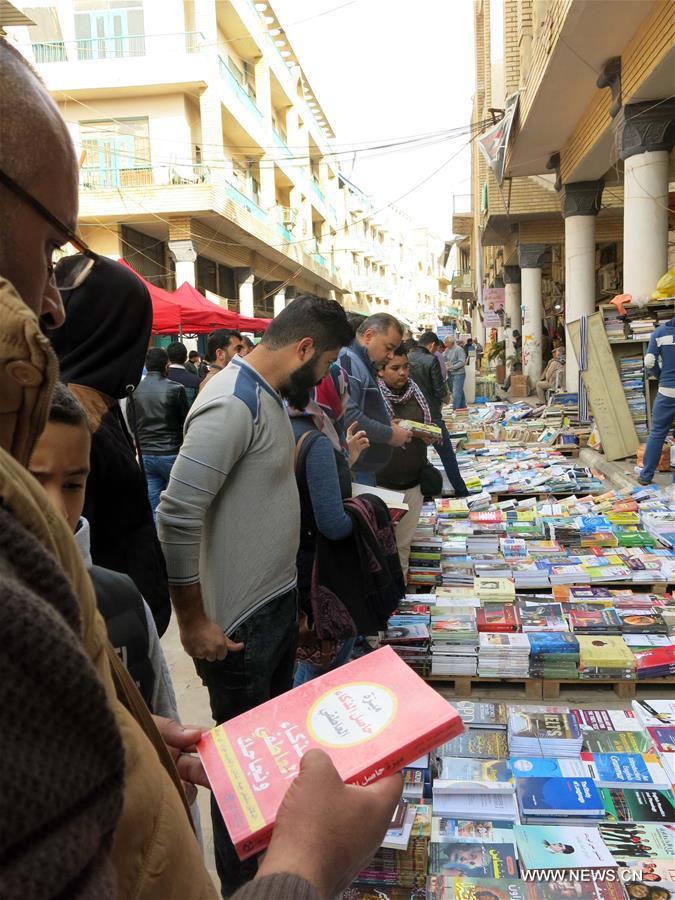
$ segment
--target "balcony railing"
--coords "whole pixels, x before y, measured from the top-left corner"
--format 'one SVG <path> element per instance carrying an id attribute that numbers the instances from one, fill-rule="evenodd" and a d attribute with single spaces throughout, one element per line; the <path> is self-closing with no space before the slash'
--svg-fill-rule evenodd
<path id="1" fill-rule="evenodd" d="M 282 152 L 288 159 L 293 155 L 284 137 L 279 134 L 276 129 L 273 128 L 272 131 L 274 141 L 276 145 Z"/>
<path id="2" fill-rule="evenodd" d="M 209 167 L 200 165 L 178 165 L 176 166 L 144 166 L 104 168 L 94 167 L 81 169 L 79 179 L 80 189 L 84 191 L 100 191 L 154 186 L 191 185 L 211 183 L 211 175 Z"/>
<path id="3" fill-rule="evenodd" d="M 314 177 L 310 177 L 309 181 L 311 190 L 321 203 L 325 203 L 326 199 L 324 194 L 319 187 Z"/>
<path id="4" fill-rule="evenodd" d="M 312 253 L 312 258 L 324 268 L 328 268 L 328 263 L 326 259 L 322 254 L 318 252 Z"/>
<path id="5" fill-rule="evenodd" d="M 225 60 L 219 54 L 218 58 L 219 70 L 221 76 L 228 84 L 231 90 L 235 93 L 242 103 L 261 119 L 264 117 L 262 113 L 244 86 L 238 80 L 233 73 Z"/>
<path id="6" fill-rule="evenodd" d="M 241 206 L 262 222 L 267 223 L 268 219 L 267 213 L 258 205 L 256 201 L 242 191 L 232 183 L 226 181 L 225 184 L 226 193 L 240 206 Z"/>
<path id="7" fill-rule="evenodd" d="M 41 64 L 57 62 L 128 58 L 171 53 L 186 53 L 190 54 L 198 52 L 204 40 L 204 35 L 200 32 L 181 32 L 161 35 L 149 35 L 145 34 L 77 39 L 73 41 L 34 42 L 31 46 L 36 63 Z"/>

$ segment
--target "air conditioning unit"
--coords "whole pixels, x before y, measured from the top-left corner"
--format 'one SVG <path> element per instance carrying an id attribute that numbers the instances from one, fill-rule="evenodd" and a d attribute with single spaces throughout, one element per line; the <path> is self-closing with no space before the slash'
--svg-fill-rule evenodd
<path id="1" fill-rule="evenodd" d="M 298 209 L 286 207 L 281 207 L 279 215 L 282 224 L 288 231 L 292 231 L 297 224 L 298 216 Z"/>

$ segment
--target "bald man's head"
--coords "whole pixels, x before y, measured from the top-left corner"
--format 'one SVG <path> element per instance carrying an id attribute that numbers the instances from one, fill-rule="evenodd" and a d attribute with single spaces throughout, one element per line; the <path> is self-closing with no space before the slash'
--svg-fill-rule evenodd
<path id="1" fill-rule="evenodd" d="M 77 216 L 77 163 L 73 144 L 64 121 L 45 87 L 25 59 L 5 40 L 0 38 L 0 169 L 28 192 L 55 216 L 71 228 L 75 227 Z M 48 223 L 28 204 L 0 184 L 0 274 L 12 282 L 26 304 L 39 315 L 51 316 L 57 324 L 63 316 L 59 293 L 50 285 L 48 268 L 53 250 L 63 244 L 65 235 Z"/>

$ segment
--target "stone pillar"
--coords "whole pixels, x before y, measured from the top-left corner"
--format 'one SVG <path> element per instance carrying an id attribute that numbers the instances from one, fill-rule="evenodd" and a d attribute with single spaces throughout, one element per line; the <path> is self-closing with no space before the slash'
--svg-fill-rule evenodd
<path id="1" fill-rule="evenodd" d="M 503 273 L 505 288 L 505 317 L 510 323 L 505 329 L 507 366 L 509 357 L 513 356 L 515 352 L 515 344 L 512 331 L 517 330 L 522 335 L 521 296 L 521 275 L 520 268 L 514 265 L 504 266 Z"/>
<path id="2" fill-rule="evenodd" d="M 275 317 L 281 312 L 285 309 L 286 303 L 286 293 L 284 288 L 282 288 L 276 292 L 274 296 L 274 315 Z"/>
<path id="3" fill-rule="evenodd" d="M 519 246 L 519 263 L 521 270 L 521 286 L 523 313 L 522 348 L 523 371 L 528 377 L 531 391 L 541 376 L 542 368 L 542 268 L 546 246 L 542 244 L 528 244 Z"/>
<path id="4" fill-rule="evenodd" d="M 675 98 L 656 105 L 654 100 L 628 104 L 617 116 L 620 156 L 624 163 L 624 259 L 623 290 L 635 299 L 647 299 L 655 289 L 656 282 L 667 271 L 668 253 L 668 178 L 669 153 L 675 142 Z"/>
<path id="5" fill-rule="evenodd" d="M 176 286 L 179 287 L 182 283 L 187 282 L 194 287 L 196 284 L 196 272 L 197 248 L 195 243 L 191 240 L 174 240 L 168 242 L 168 248 L 175 262 L 176 276 Z"/>
<path id="6" fill-rule="evenodd" d="M 253 294 L 254 278 L 254 274 L 250 268 L 236 268 L 235 273 L 238 284 L 240 314 L 243 316 L 254 317 L 254 298 Z"/>
<path id="7" fill-rule="evenodd" d="M 604 182 L 600 180 L 571 183 L 563 186 L 561 197 L 561 209 L 565 226 L 565 314 L 566 336 L 566 389 L 571 392 L 578 391 L 578 364 L 569 334 L 569 323 L 576 321 L 584 315 L 592 315 L 595 311 L 596 289 L 595 266 L 595 220 L 600 209 Z"/>

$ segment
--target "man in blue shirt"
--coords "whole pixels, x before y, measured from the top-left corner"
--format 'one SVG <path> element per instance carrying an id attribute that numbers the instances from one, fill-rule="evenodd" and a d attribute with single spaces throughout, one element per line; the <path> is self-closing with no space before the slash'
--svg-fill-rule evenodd
<path id="1" fill-rule="evenodd" d="M 651 483 L 656 468 L 659 462 L 664 441 L 675 420 L 675 317 L 668 322 L 655 329 L 650 338 L 645 359 L 645 370 L 659 376 L 659 387 L 652 411 L 652 424 L 644 455 L 643 466 L 638 478 L 639 483 L 645 485 Z"/>
<path id="2" fill-rule="evenodd" d="M 401 343 L 403 331 L 398 319 L 386 313 L 376 313 L 362 322 L 351 345 L 342 351 L 339 360 L 349 379 L 350 395 L 345 416 L 345 428 L 356 422 L 358 430 L 366 432 L 371 447 L 362 454 L 353 472 L 358 483 L 376 486 L 376 474 L 390 459 L 392 447 L 403 446 L 411 440 L 412 433 L 391 421 L 377 383 L 377 372 L 390 360 Z"/>

